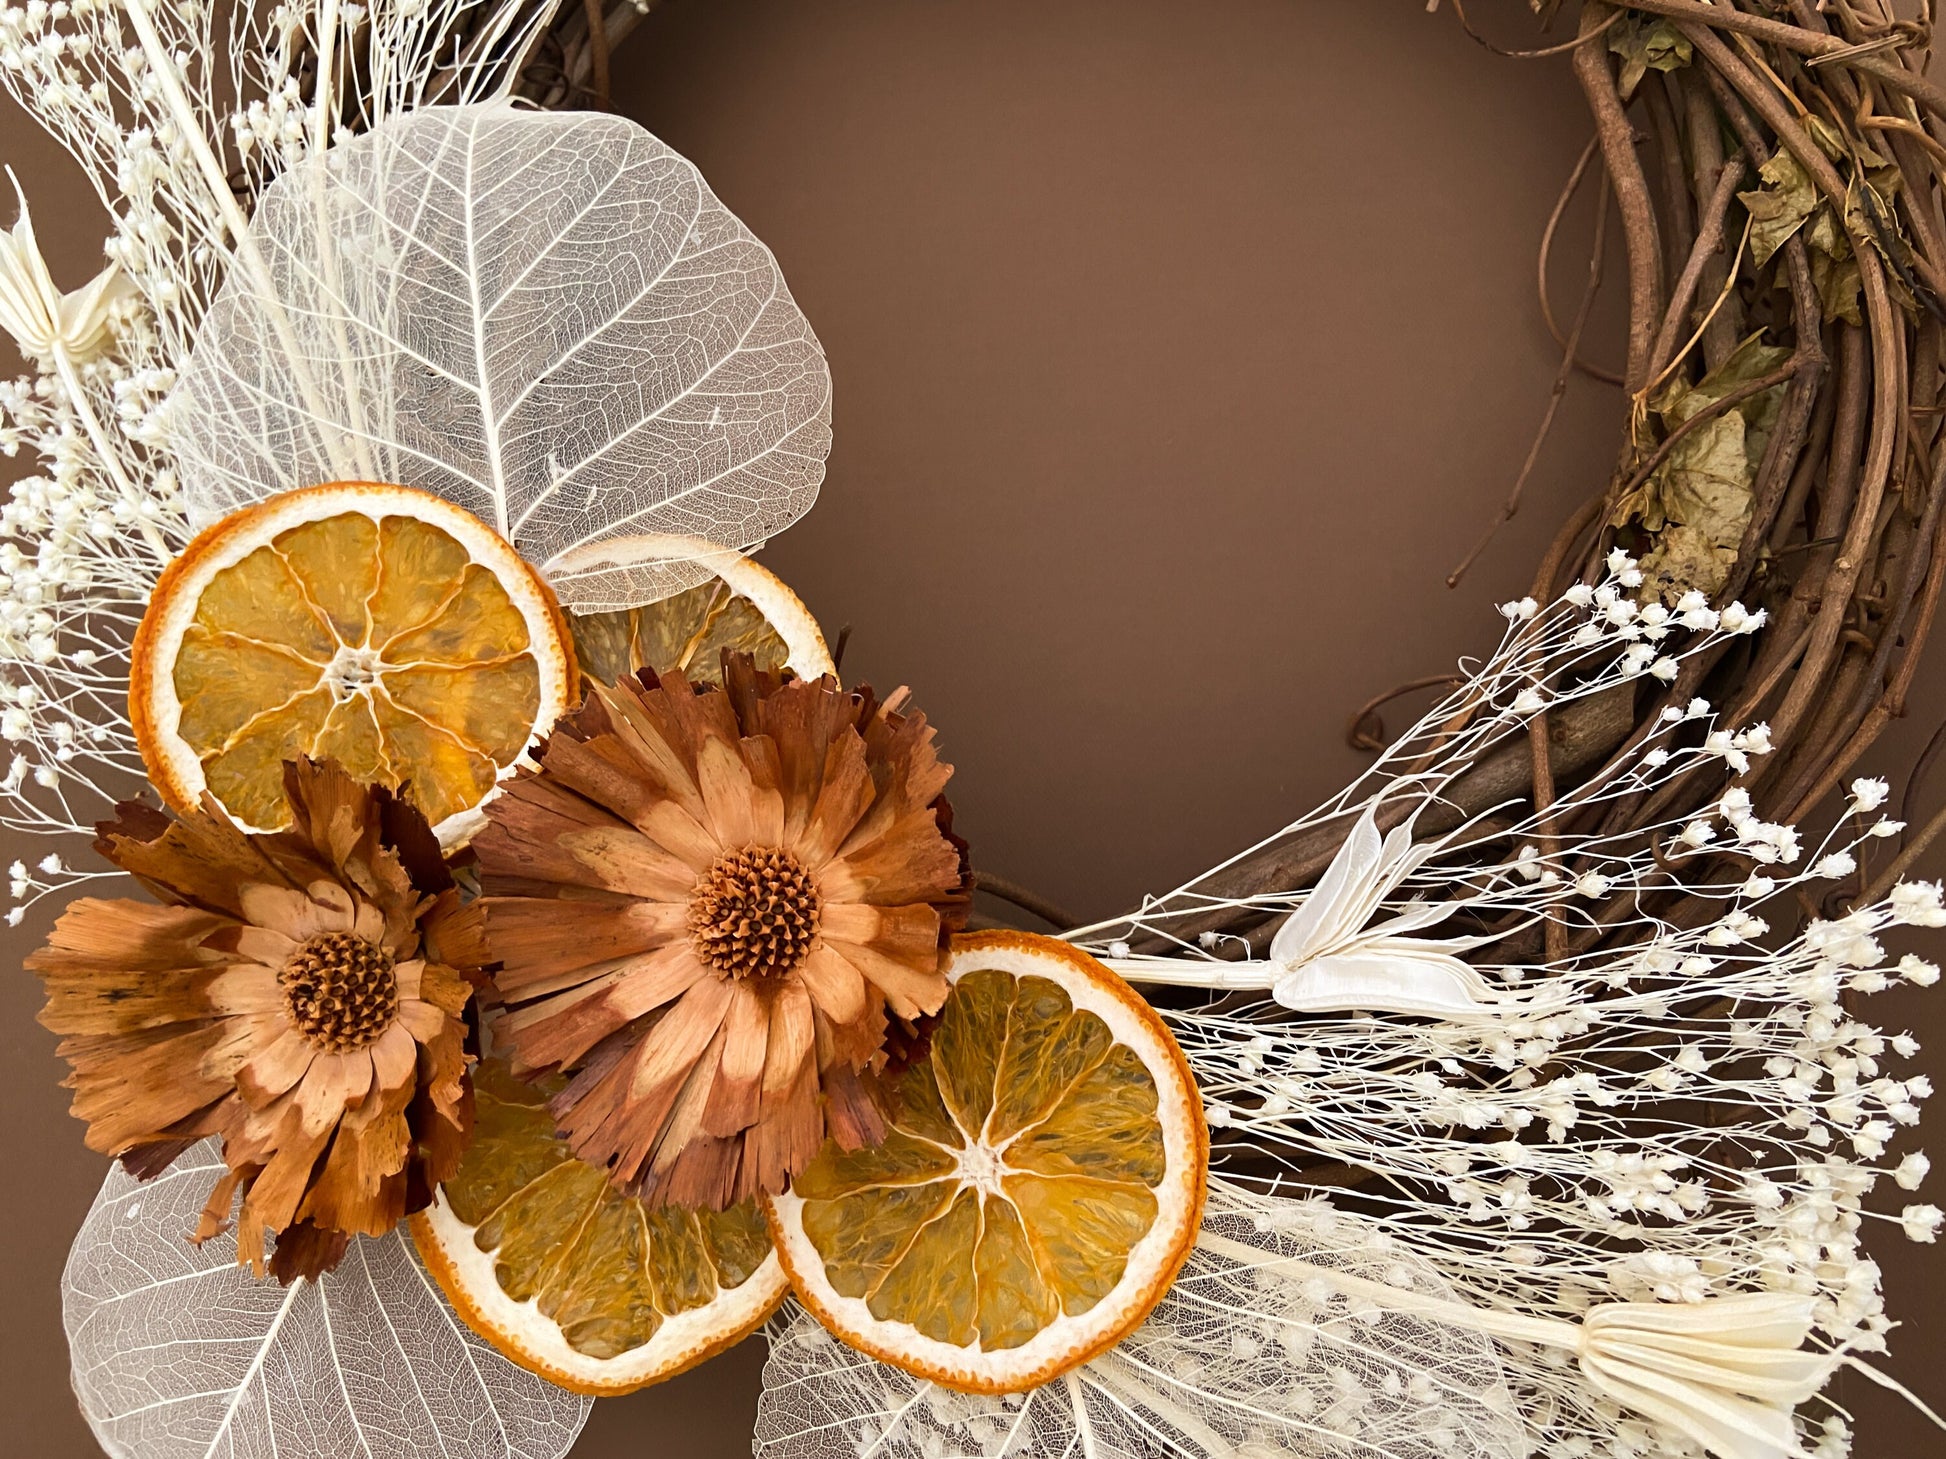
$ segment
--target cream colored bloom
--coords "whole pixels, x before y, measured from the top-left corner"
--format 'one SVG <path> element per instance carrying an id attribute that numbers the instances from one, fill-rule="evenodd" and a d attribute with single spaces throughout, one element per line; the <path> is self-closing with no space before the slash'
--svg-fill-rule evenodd
<path id="1" fill-rule="evenodd" d="M 1450 917 L 1461 904 L 1413 902 L 1392 918 L 1373 925 L 1386 900 L 1445 844 L 1442 840 L 1414 843 L 1411 819 L 1381 837 L 1375 821 L 1376 801 L 1367 807 L 1316 887 L 1276 932 L 1267 955 L 1276 968 L 1270 991 L 1278 1004 L 1302 1011 L 1382 1011 L 1460 1017 L 1491 1011 L 1503 1000 L 1458 953 L 1480 944 L 1484 938 L 1424 938 L 1413 935 Z"/>
<path id="2" fill-rule="evenodd" d="M 38 361 L 50 360 L 60 351 L 74 364 L 82 364 L 105 352 L 110 342 L 109 320 L 115 304 L 128 294 L 128 283 L 112 263 L 79 290 L 64 294 L 55 286 L 38 245 L 26 200 L 10 167 L 7 171 L 19 204 L 18 217 L 10 233 L 0 233 L 0 322 L 26 355 Z"/>

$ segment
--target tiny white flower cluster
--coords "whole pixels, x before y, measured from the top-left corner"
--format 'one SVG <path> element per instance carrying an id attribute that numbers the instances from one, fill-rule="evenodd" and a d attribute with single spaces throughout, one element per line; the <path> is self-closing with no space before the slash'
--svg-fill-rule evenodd
<path id="1" fill-rule="evenodd" d="M 1645 1252 L 1627 1257 L 1613 1264 L 1609 1272 L 1610 1284 L 1616 1295 L 1624 1301 L 1698 1302 L 1711 1294 L 1712 1284 L 1694 1258 L 1663 1252 Z"/>
<path id="2" fill-rule="evenodd" d="M 303 100 L 296 76 L 286 76 L 280 85 L 266 97 L 252 100 L 230 117 L 231 128 L 239 154 L 247 160 L 268 155 L 280 169 L 287 168 L 305 155 L 313 114 Z"/>
<path id="3" fill-rule="evenodd" d="M 1600 583 L 1572 585 L 1555 605 L 1542 606 L 1529 598 L 1501 605 L 1511 627 L 1499 653 L 1475 674 L 1468 691 L 1491 694 L 1510 720 L 1519 720 L 1645 677 L 1673 686 L 1680 679 L 1683 664 L 1725 637 L 1751 635 L 1766 624 L 1767 614 L 1732 603 L 1718 611 L 1700 593 L 1687 593 L 1673 609 L 1637 597 L 1643 576 L 1636 561 L 1618 548 L 1606 560 L 1607 575 Z M 1770 752 L 1769 726 L 1713 730 L 1699 751 L 1655 743 L 1642 754 L 1641 769 L 1654 772 L 1697 753 L 1720 760 L 1739 775 L 1750 770 L 1753 758 Z M 1711 706 L 1702 698 L 1664 708 L 1659 723 L 1675 727 L 1711 715 Z M 1691 851 L 1706 844 L 1709 833 L 1701 826 L 1692 831 Z"/>
<path id="4" fill-rule="evenodd" d="M 1743 635 L 1756 632 L 1768 620 L 1765 610 L 1750 611 L 1735 602 L 1715 611 L 1700 593 L 1687 593 L 1672 610 L 1655 601 L 1641 602 L 1635 594 L 1644 580 L 1637 561 L 1619 548 L 1609 554 L 1606 564 L 1608 575 L 1601 584 L 1575 584 L 1563 596 L 1563 604 L 1588 616 L 1568 634 L 1567 643 L 1574 648 L 1592 648 L 1608 643 L 1627 643 L 1621 662 L 1625 678 L 1646 674 L 1668 683 L 1676 679 L 1684 654 L 1668 654 L 1661 647 L 1675 629 L 1708 634 Z M 1502 606 L 1501 613 L 1515 623 L 1527 623 L 1539 616 L 1540 608 L 1530 599 Z"/>
<path id="5" fill-rule="evenodd" d="M 1937 882 L 1906 882 L 1894 887 L 1890 894 L 1891 913 L 1894 921 L 1908 925 L 1924 927 L 1946 926 L 1946 903 L 1942 902 L 1942 884 Z"/>
<path id="6" fill-rule="evenodd" d="M 1734 850 L 1754 861 L 1765 866 L 1789 867 L 1797 863 L 1802 853 L 1798 829 L 1787 823 L 1766 821 L 1755 814 L 1750 794 L 1739 786 L 1727 790 L 1715 807 L 1715 813 L 1732 833 Z M 1716 754 L 1739 774 L 1749 770 L 1749 755 L 1769 752 L 1767 728 L 1759 725 L 1754 730 L 1734 733 L 1715 729 L 1705 738 L 1705 753 Z M 1707 817 L 1699 817 L 1685 825 L 1678 839 L 1684 848 L 1693 851 L 1716 848 L 1717 830 Z M 1826 871 L 1815 874 L 1830 876 L 1845 874 Z"/>

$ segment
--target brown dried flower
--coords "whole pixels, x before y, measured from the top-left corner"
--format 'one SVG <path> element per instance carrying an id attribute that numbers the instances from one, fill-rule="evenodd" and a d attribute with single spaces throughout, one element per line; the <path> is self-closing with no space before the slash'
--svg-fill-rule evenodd
<path id="1" fill-rule="evenodd" d="M 493 1026 L 522 1072 L 566 1068 L 576 1075 L 551 1106 L 576 1153 L 646 1200 L 720 1208 L 759 1191 L 781 1191 L 830 1135 L 851 1147 L 882 1137 L 883 1124 L 860 1075 L 882 1064 L 889 1020 L 920 1021 L 944 1002 L 941 947 L 966 916 L 971 877 L 941 792 L 952 771 L 938 760 L 927 721 L 825 679 L 803 682 L 756 669 L 747 655 L 725 655 L 724 686 L 692 686 L 679 672 L 595 689 L 581 710 L 561 722 L 540 755 L 540 772 L 524 771 L 487 810 L 489 825 L 475 841 L 484 896 L 476 905 L 507 1012 Z"/>
<path id="2" fill-rule="evenodd" d="M 284 769 L 293 827 L 277 835 L 245 835 L 207 799 L 203 810 L 175 820 L 133 803 L 100 829 L 97 850 L 151 889 L 162 901 L 77 899 L 60 919 L 47 945 L 26 960 L 48 989 L 41 1022 L 64 1037 L 58 1049 L 72 1066 L 73 1112 L 88 1123 L 87 1144 L 151 1176 L 196 1138 L 221 1136 L 229 1173 L 216 1184 L 194 1239 L 201 1242 L 225 1227 L 239 1190 L 238 1258 L 264 1271 L 266 1230 L 278 1236 L 271 1271 L 286 1280 L 335 1266 L 353 1233 L 380 1234 L 429 1201 L 434 1187 L 454 1171 L 471 1128 L 464 1011 L 470 993 L 468 952 L 452 877 L 423 816 L 385 790 L 358 784 L 337 767 L 300 760 Z"/>

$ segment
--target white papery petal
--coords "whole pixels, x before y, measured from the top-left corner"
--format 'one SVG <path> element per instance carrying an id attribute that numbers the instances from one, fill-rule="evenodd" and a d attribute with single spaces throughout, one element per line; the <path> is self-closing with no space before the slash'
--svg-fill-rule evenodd
<path id="1" fill-rule="evenodd" d="M 76 1396 L 91 1430 L 108 1454 L 134 1459 L 430 1459 L 557 1459 L 572 1447 L 592 1404 L 508 1362 L 456 1318 L 401 1229 L 381 1238 L 356 1238 L 338 1270 L 285 1288 L 236 1266 L 234 1243 L 219 1237 L 196 1248 L 185 1240 L 224 1165 L 214 1142 L 205 1141 L 152 1181 L 141 1183 L 116 1166 L 108 1176 L 71 1249 L 63 1279 L 63 1305 Z"/>
<path id="2" fill-rule="evenodd" d="M 1377 905 L 1376 887 L 1383 868 L 1384 845 L 1375 826 L 1375 802 L 1359 817 L 1317 885 L 1275 934 L 1268 953 L 1273 962 L 1291 964 L 1335 946 L 1364 925 Z"/>
<path id="3" fill-rule="evenodd" d="M 1384 1012 L 1451 1017 L 1490 1015 L 1501 1011 L 1501 1002 L 1472 966 L 1455 957 L 1434 952 L 1405 951 L 1395 950 L 1365 951 L 1317 958 L 1279 975 L 1272 986 L 1272 996 L 1282 1007 L 1309 1012 Z"/>
<path id="4" fill-rule="evenodd" d="M 128 289 L 118 267 L 111 264 L 80 289 L 64 295 L 55 284 L 40 251 L 27 201 L 11 168 L 7 170 L 19 210 L 12 229 L 0 235 L 0 326 L 28 356 L 46 360 L 59 348 L 75 363 L 83 363 L 97 355 L 108 341 L 107 324 L 110 310 Z"/>

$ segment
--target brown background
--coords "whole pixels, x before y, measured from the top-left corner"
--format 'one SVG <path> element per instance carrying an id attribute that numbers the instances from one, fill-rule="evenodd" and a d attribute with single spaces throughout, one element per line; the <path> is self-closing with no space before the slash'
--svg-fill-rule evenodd
<path id="1" fill-rule="evenodd" d="M 1354 705 L 1493 641 L 1492 602 L 1518 593 L 1554 526 L 1607 472 L 1622 419 L 1616 391 L 1575 383 L 1521 513 L 1458 592 L 1442 579 L 1491 516 L 1524 455 L 1558 362 L 1533 296 L 1535 240 L 1588 128 L 1565 64 L 1490 58 L 1420 0 L 1062 0 L 667 0 L 617 58 L 617 105 L 697 162 L 723 199 L 773 248 L 831 357 L 837 439 L 821 504 L 765 554 L 832 630 L 853 624 L 846 677 L 911 684 L 960 770 L 952 793 L 981 865 L 1026 882 L 1088 917 L 1111 914 L 1249 844 L 1340 784 L 1363 763 L 1342 741 Z M 0 1055 L 6 1075 L 0 1322 L 9 1452 L 65 1459 L 95 1452 L 68 1395 L 57 1297 L 60 1261 L 103 1171 L 68 1118 L 33 979 L 17 970 L 32 924 L 0 949 Z M 666 1387 L 598 1405 L 576 1457 L 745 1455 L 762 1352 L 749 1345 Z M 13 111 L 0 111 L 0 152 L 27 184 L 57 273 L 71 287 L 99 266 L 100 211 L 47 141 Z M 1946 1262 L 1890 1233 L 1876 1241 L 1900 1333 L 1889 1369 L 1939 1402 L 1929 1348 L 1945 1334 Z M 1932 1450 L 1938 1438 L 1860 1380 L 1835 1390 L 1859 1409 L 1862 1456 Z M 1927 1065 L 1946 1088 L 1946 995 L 1881 997 L 1876 1017 L 1936 1035 Z M 1868 767 L 1899 776 L 1946 699 L 1932 692 Z M 1554 289 L 1568 313 L 1584 270 L 1585 219 L 1565 234 Z M 1508 40 L 1535 43 L 1521 0 L 1476 1 L 1477 18 Z M 1620 269 L 1608 296 L 1591 353 L 1616 356 Z"/>

